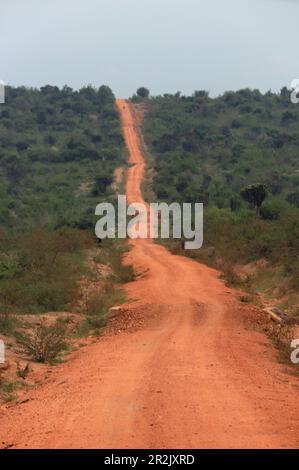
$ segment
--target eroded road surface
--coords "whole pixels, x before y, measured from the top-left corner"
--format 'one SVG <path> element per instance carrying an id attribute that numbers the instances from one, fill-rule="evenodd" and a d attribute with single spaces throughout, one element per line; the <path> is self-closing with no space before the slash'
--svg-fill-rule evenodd
<path id="1" fill-rule="evenodd" d="M 137 240 L 132 242 L 132 248 L 125 261 L 132 263 L 138 275 L 137 279 L 125 286 L 128 294 L 127 317 L 132 312 L 131 323 L 119 318 L 119 328 L 110 330 L 95 343 L 73 353 L 71 360 L 56 367 L 47 382 L 28 393 L 29 401 L 0 411 L 0 443 L 15 447 L 44 448 L 268 448 L 299 447 L 299 381 L 284 372 L 284 367 L 277 362 L 277 355 L 269 340 L 250 326 L 254 320 L 252 310 L 238 302 L 236 292 L 226 287 L 216 271 L 186 258 L 170 254 L 166 249 L 150 240 Z M 143 202 L 140 187 L 144 173 L 144 163 L 133 113 L 126 101 L 118 100 L 117 104 L 121 117 L 131 165 L 128 172 L 126 191 L 129 202 Z"/>

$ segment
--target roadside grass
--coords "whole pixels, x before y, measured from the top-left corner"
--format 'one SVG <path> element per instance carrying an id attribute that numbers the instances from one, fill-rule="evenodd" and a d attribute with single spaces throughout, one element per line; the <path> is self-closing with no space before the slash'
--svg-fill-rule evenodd
<path id="1" fill-rule="evenodd" d="M 72 301 L 76 294 L 76 287 L 78 280 L 83 274 L 85 269 L 84 262 L 84 252 L 92 243 L 92 238 L 90 234 L 76 229 L 65 228 L 56 231 L 46 230 L 45 228 L 31 231 L 22 235 L 10 234 L 0 234 L 0 315 L 3 328 L 9 328 L 12 322 L 7 319 L 17 314 L 39 314 L 51 311 L 64 311 L 67 305 Z"/>
<path id="2" fill-rule="evenodd" d="M 104 266 L 104 273 L 100 278 L 98 288 L 85 292 L 82 313 L 86 316 L 79 326 L 76 334 L 80 337 L 86 336 L 91 332 L 95 335 L 100 335 L 102 330 L 106 326 L 107 315 L 111 307 L 125 302 L 125 292 L 121 285 L 133 281 L 135 277 L 132 266 L 123 263 L 125 254 L 130 250 L 129 246 L 125 240 L 117 239 L 105 239 L 98 245 L 99 249 L 92 260 L 99 266 Z"/>
<path id="3" fill-rule="evenodd" d="M 14 333 L 17 327 L 21 326 L 21 320 L 15 315 L 7 315 L 9 316 L 0 315 L 0 333 L 7 336 L 12 336 Z"/>
<path id="4" fill-rule="evenodd" d="M 25 282 L 22 288 L 26 298 L 18 300 L 18 304 L 6 301 L 11 297 L 0 296 L 0 304 L 2 299 L 2 311 L 0 315 L 0 333 L 12 339 L 12 346 L 15 351 L 23 351 L 29 359 L 38 362 L 54 364 L 61 360 L 63 356 L 71 351 L 76 342 L 76 338 L 91 335 L 100 335 L 107 319 L 107 314 L 112 306 L 123 303 L 125 299 L 125 293 L 121 285 L 134 280 L 134 273 L 131 266 L 123 264 L 123 259 L 129 248 L 126 240 L 104 240 L 100 243 L 96 242 L 93 236 L 86 234 L 75 242 L 69 237 L 57 239 L 57 233 L 54 240 L 48 235 L 39 234 L 38 239 L 46 250 L 48 247 L 48 254 L 41 253 L 40 257 L 35 253 L 29 251 L 26 261 L 26 272 L 17 271 L 16 281 L 18 285 Z M 32 296 L 31 283 L 26 283 L 28 271 L 43 278 L 53 289 L 48 297 L 42 299 L 34 294 L 34 305 L 31 301 L 32 311 L 24 303 Z M 80 304 L 76 307 L 81 295 L 80 288 L 80 281 L 83 277 L 88 288 L 87 292 Z M 76 311 L 77 318 L 68 326 L 68 318 L 59 318 L 59 314 L 64 312 L 71 317 L 71 311 Z M 58 315 L 54 325 L 49 313 Z M 39 280 L 36 286 L 37 292 L 41 285 Z M 21 375 L 25 375 L 28 371 L 18 371 Z M 41 251 L 43 247 L 37 246 L 37 252 Z M 32 319 L 31 315 L 37 316 L 37 321 Z M 59 297 L 64 289 L 64 298 Z M 27 253 L 26 245 L 22 250 Z M 55 277 L 55 268 L 59 269 Z M 93 260 L 89 260 L 92 254 Z"/>
<path id="5" fill-rule="evenodd" d="M 80 337 L 87 336 L 91 331 L 95 336 L 99 336 L 101 334 L 101 330 L 105 327 L 108 313 L 110 308 L 124 301 L 125 297 L 123 289 L 114 285 L 111 281 L 107 281 L 101 291 L 93 293 L 87 300 L 85 313 L 86 317 L 79 326 L 76 334 Z"/>
<path id="6" fill-rule="evenodd" d="M 13 382 L 1 379 L 1 376 L 0 379 L 0 397 L 1 401 L 8 403 L 9 402 L 17 401 L 18 397 L 16 393 L 15 392 L 20 388 L 22 384 L 18 381 Z"/>
<path id="7" fill-rule="evenodd" d="M 98 263 L 106 265 L 110 268 L 111 275 L 109 276 L 112 282 L 118 284 L 130 282 L 134 280 L 134 272 L 132 267 L 128 265 L 123 264 L 123 260 L 125 255 L 130 249 L 129 245 L 127 244 L 126 240 L 119 239 L 106 239 L 101 242 L 99 252 L 94 260 Z"/>

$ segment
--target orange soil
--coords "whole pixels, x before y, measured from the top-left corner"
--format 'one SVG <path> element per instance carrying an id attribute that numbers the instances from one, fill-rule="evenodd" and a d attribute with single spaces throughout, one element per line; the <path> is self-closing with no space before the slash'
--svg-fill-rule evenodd
<path id="1" fill-rule="evenodd" d="M 129 298 L 136 300 L 125 308 L 140 313 L 135 328 L 121 329 L 121 317 L 118 335 L 110 331 L 97 342 L 74 353 L 72 360 L 56 367 L 46 383 L 27 393 L 31 401 L 1 411 L 0 443 L 15 447 L 42 448 L 266 448 L 299 447 L 298 420 L 299 416 L 298 381 L 285 373 L 276 360 L 276 353 L 266 337 L 247 326 L 248 310 L 236 300 L 236 292 L 227 288 L 219 278 L 219 273 L 187 258 L 172 255 L 164 248 L 148 240 L 132 241 L 132 249 L 127 259 L 142 276 L 126 286 Z M 140 187 L 144 172 L 144 163 L 130 107 L 124 100 L 118 100 L 117 104 L 121 115 L 130 161 L 134 165 L 129 169 L 126 190 L 129 201 L 142 202 Z"/>

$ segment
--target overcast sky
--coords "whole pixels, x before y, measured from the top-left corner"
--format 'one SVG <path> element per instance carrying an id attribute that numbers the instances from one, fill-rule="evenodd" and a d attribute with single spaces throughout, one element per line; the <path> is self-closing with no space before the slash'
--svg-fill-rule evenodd
<path id="1" fill-rule="evenodd" d="M 181 91 L 185 94 L 190 94 L 196 89 L 207 89 L 213 96 L 229 89 L 237 89 L 246 87 L 277 90 L 299 76 L 299 0 L 0 0 L 0 41 L 1 46 L 0 79 L 13 85 L 40 86 L 45 84 L 68 85 L 78 88 L 89 83 L 95 85 L 108 84 L 119 97 L 128 97 L 141 85 L 148 86 L 153 94 Z"/>

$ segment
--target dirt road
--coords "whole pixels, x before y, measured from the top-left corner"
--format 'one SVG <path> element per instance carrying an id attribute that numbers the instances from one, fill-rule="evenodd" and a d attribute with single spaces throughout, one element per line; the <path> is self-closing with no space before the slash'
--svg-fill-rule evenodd
<path id="1" fill-rule="evenodd" d="M 299 415 L 298 380 L 284 373 L 283 367 L 277 363 L 275 351 L 265 336 L 249 327 L 250 311 L 236 300 L 236 293 L 225 286 L 215 271 L 186 258 L 175 256 L 149 240 L 136 240 L 127 259 L 141 275 L 126 287 L 128 294 L 134 327 L 126 329 L 121 319 L 118 335 L 113 329 L 95 343 L 76 352 L 70 361 L 55 368 L 46 383 L 29 393 L 30 401 L 1 411 L 0 443 L 14 447 L 87 448 L 262 448 L 299 447 L 298 419 Z M 129 170 L 126 190 L 130 202 L 142 200 L 140 186 L 144 171 L 144 163 L 130 109 L 124 101 L 118 100 L 118 105 L 132 165 Z"/>

